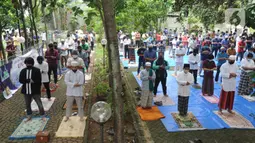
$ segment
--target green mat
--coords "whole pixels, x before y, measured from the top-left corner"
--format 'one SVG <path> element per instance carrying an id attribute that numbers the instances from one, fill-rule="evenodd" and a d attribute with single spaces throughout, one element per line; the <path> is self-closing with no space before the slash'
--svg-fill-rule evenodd
<path id="1" fill-rule="evenodd" d="M 27 118 L 24 118 L 20 124 L 17 128 L 12 134 L 9 138 L 10 140 L 23 139 L 35 139 L 37 132 L 40 131 L 44 130 L 45 127 L 49 119 L 50 118 L 46 118 L 46 121 L 40 120 L 43 118 L 39 117 L 34 117 L 36 118 L 32 118 L 32 120 L 27 122 L 25 122 Z"/>

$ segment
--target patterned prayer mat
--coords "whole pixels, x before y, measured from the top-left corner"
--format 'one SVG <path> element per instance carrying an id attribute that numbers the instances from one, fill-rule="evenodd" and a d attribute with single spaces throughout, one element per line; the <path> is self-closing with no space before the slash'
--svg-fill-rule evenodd
<path id="1" fill-rule="evenodd" d="M 41 98 L 43 106 L 45 111 L 48 111 L 50 109 L 54 102 L 56 98 L 55 97 L 51 97 L 51 101 L 48 100 L 48 98 Z M 31 104 L 31 107 L 32 111 L 39 111 L 38 107 L 35 101 L 33 100 Z"/>
<path id="2" fill-rule="evenodd" d="M 55 92 L 59 86 L 60 85 L 56 84 L 56 88 L 55 88 L 53 83 L 50 83 L 50 90 L 51 92 Z M 43 87 L 41 91 L 43 92 L 46 92 L 46 90 L 44 86 Z"/>
<path id="3" fill-rule="evenodd" d="M 38 131 L 43 131 L 43 130 L 45 127 L 49 119 L 50 118 L 45 118 L 48 120 L 44 121 L 43 121 L 41 117 L 37 117 L 33 118 L 31 119 L 33 120 L 26 122 L 25 123 L 26 119 L 25 117 L 23 120 L 17 128 L 12 134 L 9 138 L 10 140 L 21 139 L 33 139 L 35 138 Z"/>
<path id="4" fill-rule="evenodd" d="M 251 102 L 254 102 L 255 100 L 255 96 L 246 95 L 242 95 L 244 96 L 240 96 Z"/>
<path id="5" fill-rule="evenodd" d="M 155 102 L 160 101 L 162 101 L 163 106 L 168 106 L 175 105 L 174 101 L 169 97 L 167 97 L 163 95 L 158 95 L 155 97 L 153 97 L 153 101 Z"/>
<path id="6" fill-rule="evenodd" d="M 80 117 L 76 116 L 71 116 L 67 122 L 64 122 L 65 116 L 63 119 L 59 127 L 57 132 L 56 133 L 56 137 L 83 137 L 84 133 L 85 125 L 86 125 L 86 121 L 87 117 L 84 117 L 84 121 L 80 121 Z"/>
<path id="7" fill-rule="evenodd" d="M 223 111 L 223 114 L 219 114 L 218 111 L 215 111 L 213 112 L 217 115 L 226 123 L 232 128 L 254 128 L 254 127 L 251 123 L 251 122 L 246 119 L 237 112 L 234 112 L 235 114 L 228 113 L 227 111 Z"/>
<path id="8" fill-rule="evenodd" d="M 138 112 L 140 116 L 143 121 L 149 121 L 158 120 L 165 117 L 160 111 L 157 106 L 152 106 L 152 108 L 150 109 L 144 109 L 141 107 L 137 107 L 137 112 Z"/>
<path id="9" fill-rule="evenodd" d="M 171 113 L 171 115 L 172 115 L 180 130 L 199 130 L 204 129 L 197 119 L 196 118 L 191 112 L 188 112 L 186 117 L 183 117 L 178 114 L 180 113 Z"/>
<path id="10" fill-rule="evenodd" d="M 201 96 L 209 102 L 214 104 L 218 104 L 219 100 L 215 95 L 210 96 L 206 95 L 204 97 L 201 93 Z"/>

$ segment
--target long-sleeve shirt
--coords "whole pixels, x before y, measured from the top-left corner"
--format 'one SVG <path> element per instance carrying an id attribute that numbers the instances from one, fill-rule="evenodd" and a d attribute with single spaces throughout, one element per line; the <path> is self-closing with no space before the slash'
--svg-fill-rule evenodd
<path id="1" fill-rule="evenodd" d="M 54 49 L 52 50 L 54 51 L 48 50 L 45 52 L 45 58 L 47 59 L 47 63 L 50 65 L 56 65 L 58 61 L 58 51 Z"/>
<path id="2" fill-rule="evenodd" d="M 42 83 L 46 83 L 49 82 L 48 69 L 48 63 L 44 61 L 43 62 L 42 64 L 37 64 L 39 63 L 35 64 L 36 69 L 37 68 L 40 69 L 41 75 L 41 79 Z"/>
<path id="3" fill-rule="evenodd" d="M 222 84 L 223 90 L 227 92 L 231 91 L 235 91 L 236 89 L 236 79 L 235 77 L 231 77 L 230 79 L 230 73 L 233 73 L 238 74 L 238 67 L 236 63 L 232 64 L 232 65 L 227 62 L 225 63 L 221 66 L 220 71 L 222 78 Z"/>
<path id="4" fill-rule="evenodd" d="M 68 58 L 67 62 L 67 66 L 71 66 L 71 63 L 74 61 L 78 62 L 78 66 L 82 67 L 86 67 L 85 66 L 84 62 L 82 58 L 78 57 L 75 59 L 73 57 L 69 57 L 71 58 Z"/>
<path id="5" fill-rule="evenodd" d="M 247 58 L 243 58 L 241 62 L 241 69 L 246 72 L 252 72 L 252 70 L 244 70 L 243 67 L 254 68 L 255 67 L 254 62 L 253 60 L 248 60 Z"/>
<path id="6" fill-rule="evenodd" d="M 63 43 L 60 43 L 59 42 L 58 47 L 61 51 L 60 55 L 63 56 L 67 56 L 68 55 L 67 51 L 68 47 L 69 46 L 65 44 L 67 43 L 61 44 Z"/>
<path id="7" fill-rule="evenodd" d="M 73 50 L 74 48 L 74 40 L 71 38 L 67 38 L 69 39 L 66 39 L 65 43 L 66 41 L 66 45 L 68 45 L 68 49 L 69 49 Z"/>
<path id="8" fill-rule="evenodd" d="M 68 71 L 65 75 L 65 82 L 67 86 L 66 95 L 69 96 L 83 96 L 83 89 L 84 79 L 84 75 L 81 71 L 77 70 L 78 71 L 74 72 L 72 70 Z M 74 85 L 76 84 L 80 84 L 82 86 L 75 87 Z"/>
<path id="9" fill-rule="evenodd" d="M 149 71 L 151 70 L 147 70 L 145 69 L 141 71 L 140 74 L 140 78 L 142 81 L 142 87 L 141 85 L 142 89 L 143 90 L 149 90 L 149 81 L 148 76 L 149 78 Z M 154 71 L 152 70 L 153 73 L 151 77 L 153 81 L 155 80 L 156 76 Z"/>
<path id="10" fill-rule="evenodd" d="M 190 96 L 190 85 L 195 81 L 194 80 L 193 76 L 192 74 L 188 72 L 187 74 L 183 73 L 185 72 L 183 71 L 178 74 L 176 79 L 178 84 L 178 95 L 181 96 L 187 97 Z M 187 85 L 187 84 L 188 81 L 191 84 L 189 85 Z"/>
<path id="11" fill-rule="evenodd" d="M 200 56 L 198 54 L 195 56 L 192 54 L 191 53 L 188 57 L 188 61 L 190 65 L 190 69 L 193 70 L 198 70 L 199 68 L 198 64 L 200 61 Z"/>

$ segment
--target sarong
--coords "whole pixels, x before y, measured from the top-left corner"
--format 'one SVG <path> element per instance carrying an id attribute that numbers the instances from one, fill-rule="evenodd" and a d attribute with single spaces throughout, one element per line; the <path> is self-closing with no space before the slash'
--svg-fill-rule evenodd
<path id="1" fill-rule="evenodd" d="M 187 114 L 188 108 L 189 96 L 186 97 L 182 96 L 179 95 L 178 98 L 178 110 L 180 114 L 180 115 L 185 116 Z"/>
<path id="2" fill-rule="evenodd" d="M 221 92 L 219 101 L 218 106 L 220 109 L 225 109 L 225 110 L 227 109 L 232 110 L 233 108 L 234 99 L 235 91 L 231 91 L 227 92 L 222 89 Z"/>
<path id="3" fill-rule="evenodd" d="M 241 73 L 240 80 L 238 88 L 238 94 L 241 95 L 250 95 L 253 91 L 253 87 L 252 80 L 248 72 L 242 71 Z"/>

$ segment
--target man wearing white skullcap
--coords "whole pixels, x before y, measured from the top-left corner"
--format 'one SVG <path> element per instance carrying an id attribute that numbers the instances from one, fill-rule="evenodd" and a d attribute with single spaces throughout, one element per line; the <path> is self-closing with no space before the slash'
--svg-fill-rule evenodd
<path id="1" fill-rule="evenodd" d="M 236 63 L 235 62 L 235 58 L 237 58 L 233 55 L 232 55 L 228 58 L 228 62 L 225 63 L 221 66 L 220 70 L 222 78 L 222 88 L 220 96 L 220 99 L 218 104 L 219 110 L 219 114 L 222 114 L 222 109 L 227 109 L 229 113 L 233 114 L 232 110 L 233 108 L 234 99 L 236 87 L 236 79 L 238 72 L 238 67 Z"/>
<path id="2" fill-rule="evenodd" d="M 65 82 L 67 86 L 66 94 L 67 96 L 67 100 L 66 115 L 66 119 L 64 120 L 65 122 L 68 121 L 68 120 L 71 115 L 72 111 L 72 107 L 74 99 L 75 99 L 78 107 L 78 114 L 82 122 L 84 119 L 84 114 L 82 102 L 83 93 L 84 75 L 79 69 L 78 71 L 79 63 L 75 61 L 72 61 L 71 64 L 71 70 L 68 71 L 65 76 Z"/>
<path id="3" fill-rule="evenodd" d="M 141 104 L 142 108 L 151 108 L 152 104 L 153 96 L 154 84 L 153 86 L 154 82 L 154 81 L 156 77 L 154 70 L 151 69 L 151 64 L 150 62 L 146 62 L 145 65 L 145 69 L 140 72 L 140 78 L 142 81 L 142 89 Z"/>

